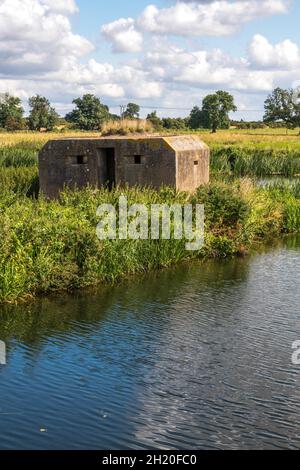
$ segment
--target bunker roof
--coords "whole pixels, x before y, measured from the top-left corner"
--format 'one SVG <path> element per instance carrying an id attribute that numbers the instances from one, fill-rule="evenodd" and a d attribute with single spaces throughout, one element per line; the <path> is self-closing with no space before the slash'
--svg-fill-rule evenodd
<path id="1" fill-rule="evenodd" d="M 199 137 L 191 135 L 185 135 L 183 136 L 167 136 L 163 137 L 164 141 L 176 151 L 181 151 L 204 150 L 208 149 L 208 147 Z"/>
<path id="2" fill-rule="evenodd" d="M 147 136 L 135 135 L 133 136 L 121 136 L 93 137 L 79 137 L 71 138 L 55 139 L 55 141 L 83 142 L 86 141 L 110 142 L 117 141 L 131 141 L 135 142 L 140 143 L 147 141 L 163 141 L 176 152 L 187 151 L 194 151 L 205 150 L 209 147 L 201 140 L 199 136 L 189 135 L 181 135 L 151 136 Z"/>

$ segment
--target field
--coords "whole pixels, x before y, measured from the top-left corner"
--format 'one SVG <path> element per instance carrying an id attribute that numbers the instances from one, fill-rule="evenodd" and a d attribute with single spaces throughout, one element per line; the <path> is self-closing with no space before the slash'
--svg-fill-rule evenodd
<path id="1" fill-rule="evenodd" d="M 233 129 L 226 131 L 220 131 L 215 134 L 201 131 L 195 133 L 211 147 L 211 168 L 213 173 L 220 174 L 232 174 L 237 177 L 252 176 L 261 177 L 275 175 L 292 176 L 300 174 L 300 139 L 299 130 L 271 129 L 253 131 L 237 130 Z M 61 138 L 65 137 L 96 136 L 101 133 L 87 133 L 75 131 L 74 132 L 46 133 L 0 133 L 0 167 L 15 167 L 24 166 L 28 167 L 37 165 L 37 151 L 50 139 Z"/>
<path id="2" fill-rule="evenodd" d="M 300 129 L 289 130 L 287 129 L 277 129 L 265 128 L 267 129 L 249 130 L 239 130 L 235 129 L 225 130 L 219 130 L 216 134 L 212 134 L 209 130 L 193 131 L 184 131 L 187 132 L 193 132 L 200 136 L 203 140 L 209 144 L 234 145 L 266 147 L 272 146 L 272 148 L 289 148 L 300 149 Z M 39 147 L 49 140 L 49 138 L 54 138 L 89 136 L 95 136 L 100 135 L 100 132 L 66 131 L 46 133 L 37 133 L 29 132 L 0 133 L 0 147 L 13 146 L 19 146 L 23 143 L 29 147 Z"/>
<path id="3" fill-rule="evenodd" d="M 52 292 L 80 288 L 106 282 L 114 282 L 131 275 L 165 267 L 192 258 L 221 257 L 245 254 L 259 243 L 271 237 L 300 231 L 300 184 L 298 178 L 291 184 L 278 182 L 263 188 L 248 177 L 279 174 L 290 176 L 300 173 L 300 137 L 294 132 L 277 131 L 258 133 L 231 130 L 213 135 L 207 133 L 199 134 L 210 145 L 212 152 L 212 180 L 210 184 L 201 188 L 192 196 L 165 187 L 158 191 L 140 188 L 126 189 L 116 188 L 112 191 L 89 188 L 83 191 L 65 192 L 59 201 L 48 202 L 38 195 L 39 187 L 37 165 L 37 152 L 48 139 L 57 137 L 87 135 L 76 132 L 72 134 L 34 134 L 30 133 L 0 134 L 0 302 L 13 302 Z M 100 242 L 94 233 L 97 222 L 96 209 L 101 202 L 117 205 L 120 194 L 125 192 L 130 203 L 144 203 L 149 206 L 153 203 L 201 203 L 205 204 L 206 224 L 206 234 L 205 247 L 195 252 L 186 252 L 184 240 L 128 240 Z"/>

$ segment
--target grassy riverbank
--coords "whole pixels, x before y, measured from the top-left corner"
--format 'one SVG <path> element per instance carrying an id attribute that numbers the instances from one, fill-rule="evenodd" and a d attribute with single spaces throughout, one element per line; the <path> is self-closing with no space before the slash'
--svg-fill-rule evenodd
<path id="1" fill-rule="evenodd" d="M 223 257 L 244 254 L 259 241 L 285 233 L 300 231 L 300 192 L 298 183 L 293 186 L 278 185 L 271 188 L 258 188 L 248 179 L 237 180 L 233 183 L 213 182 L 209 185 L 201 188 L 192 196 L 165 188 L 158 191 L 137 188 L 122 190 L 117 188 L 113 191 L 87 189 L 83 191 L 64 193 L 60 201 L 49 202 L 34 197 L 37 180 L 36 169 L 11 168 L 7 169 L 1 168 L 0 176 L 0 302 L 11 302 L 51 292 L 91 286 L 102 282 L 111 283 L 127 276 L 169 266 L 184 260 L 197 257 Z M 95 229 L 97 223 L 96 210 L 101 203 L 117 205 L 120 194 L 126 194 L 129 204 L 144 203 L 148 205 L 155 203 L 204 203 L 206 216 L 206 234 L 205 247 L 198 252 L 186 252 L 184 240 L 159 241 L 143 240 L 99 241 L 96 236 Z"/>

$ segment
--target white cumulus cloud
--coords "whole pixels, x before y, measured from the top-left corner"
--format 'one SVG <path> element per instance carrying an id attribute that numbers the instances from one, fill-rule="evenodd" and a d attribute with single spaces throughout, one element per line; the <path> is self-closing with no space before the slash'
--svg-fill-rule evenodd
<path id="1" fill-rule="evenodd" d="M 292 69 L 296 67 L 300 67 L 300 53 L 298 45 L 287 39 L 277 44 L 273 45 L 261 34 L 256 34 L 252 40 L 249 49 L 250 60 L 254 66 L 262 68 L 277 69 Z"/>
<path id="2" fill-rule="evenodd" d="M 194 40 L 194 36 L 225 35 L 233 33 L 244 23 L 260 16 L 286 12 L 288 0 L 219 0 L 178 1 L 164 9 L 150 4 L 137 19 L 130 18 L 118 19 L 102 27 L 102 33 L 111 44 L 114 52 L 139 54 L 119 63 L 114 58 L 102 60 L 89 55 L 95 47 L 86 38 L 74 32 L 70 16 L 79 12 L 75 0 L 56 1 L 50 0 L 0 0 L 0 93 L 7 91 L 17 94 L 24 100 L 36 93 L 45 95 L 62 110 L 70 108 L 72 99 L 85 93 L 95 93 L 104 101 L 115 105 L 132 100 L 155 107 L 160 106 L 185 108 L 201 103 L 201 99 L 208 93 L 220 89 L 230 90 L 247 108 L 252 107 L 252 98 L 261 103 L 266 94 L 276 86 L 288 87 L 299 78 L 300 71 L 299 46 L 289 39 L 273 44 L 261 34 L 256 34 L 251 41 L 244 57 L 234 57 L 218 48 L 208 49 Z M 192 37 L 193 41 L 175 40 L 173 35 Z M 174 115 L 181 113 L 174 110 Z"/>
<path id="3" fill-rule="evenodd" d="M 108 41 L 112 43 L 114 52 L 138 52 L 142 49 L 143 39 L 142 33 L 137 30 L 135 26 L 135 21 L 131 18 L 126 19 L 120 19 L 108 24 L 104 25 L 101 30 L 103 35 Z"/>
<path id="4" fill-rule="evenodd" d="M 233 2 L 224 0 L 209 2 L 186 2 L 180 1 L 171 7 L 161 9 L 154 5 L 148 5 L 136 21 L 137 25 L 142 31 L 146 31 L 154 33 L 190 36 L 223 36 L 232 34 L 238 30 L 241 25 L 259 17 L 277 14 L 282 14 L 287 12 L 288 4 L 286 0 L 241 0 Z"/>
<path id="5" fill-rule="evenodd" d="M 76 11 L 77 7 L 73 0 L 69 0 L 63 4 L 57 1 L 43 0 L 0 0 L 0 74 L 27 75 L 60 69 L 66 58 L 70 56 L 79 57 L 93 50 L 93 45 L 85 38 L 72 32 L 71 24 L 68 16 Z"/>

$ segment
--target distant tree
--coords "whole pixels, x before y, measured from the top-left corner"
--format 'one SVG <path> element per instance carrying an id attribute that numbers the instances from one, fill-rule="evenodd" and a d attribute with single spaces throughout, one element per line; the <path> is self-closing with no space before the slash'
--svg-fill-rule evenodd
<path id="1" fill-rule="evenodd" d="M 300 127 L 300 87 L 299 87 L 293 91 L 293 98 L 295 113 L 295 117 L 294 121 L 296 125 Z M 299 130 L 299 136 L 300 134 L 300 128 Z"/>
<path id="2" fill-rule="evenodd" d="M 154 111 L 149 114 L 148 114 L 146 119 L 151 122 L 155 130 L 160 130 L 162 127 L 162 121 L 157 115 L 157 111 Z"/>
<path id="3" fill-rule="evenodd" d="M 182 130 L 186 129 L 187 125 L 187 123 L 186 119 L 182 118 L 172 118 L 168 117 L 170 118 L 163 118 L 162 120 L 162 124 L 164 128 L 172 130 Z"/>
<path id="4" fill-rule="evenodd" d="M 116 121 L 120 121 L 120 116 L 116 114 L 109 113 L 109 117 L 108 115 L 109 120 Z"/>
<path id="5" fill-rule="evenodd" d="M 29 115 L 28 122 L 30 130 L 39 131 L 42 129 L 49 131 L 53 130 L 59 119 L 59 116 L 51 105 L 48 99 L 39 95 L 37 95 L 30 98 L 29 99 L 30 114 Z"/>
<path id="6" fill-rule="evenodd" d="M 110 116 L 108 107 L 102 104 L 99 98 L 92 94 L 85 94 L 82 98 L 78 98 L 73 100 L 73 104 L 77 107 L 71 112 L 66 115 L 66 121 L 73 123 L 76 128 L 84 130 L 99 130 L 104 122 L 108 120 Z"/>
<path id="7" fill-rule="evenodd" d="M 292 128 L 300 126 L 300 107 L 299 100 L 300 94 L 299 90 L 287 89 L 276 88 L 268 97 L 265 102 L 265 110 L 264 121 L 267 123 L 273 123 L 280 122 L 284 123 L 287 128 Z"/>
<path id="8" fill-rule="evenodd" d="M 203 113 L 201 109 L 197 106 L 194 106 L 193 109 L 192 109 L 188 119 L 188 126 L 192 129 L 198 129 L 202 127 L 203 127 L 204 122 L 203 117 Z"/>
<path id="9" fill-rule="evenodd" d="M 127 119 L 138 119 L 139 117 L 140 110 L 140 106 L 134 103 L 128 103 L 127 107 L 124 113 L 123 117 Z"/>
<path id="10" fill-rule="evenodd" d="M 5 93 L 0 99 L 0 127 L 10 131 L 20 130 L 24 128 L 25 122 L 23 118 L 24 110 L 21 104 L 21 99 L 17 97 L 12 96 L 8 93 Z"/>
<path id="11" fill-rule="evenodd" d="M 242 119 L 239 121 L 231 121 L 230 125 L 238 129 L 246 130 L 249 129 L 263 129 L 267 127 L 267 124 L 262 121 L 245 121 Z"/>
<path id="12" fill-rule="evenodd" d="M 229 93 L 225 91 L 218 91 L 214 94 L 211 94 L 205 97 L 203 101 L 202 109 L 203 121 L 204 127 L 210 128 L 214 134 L 218 128 L 229 128 L 230 126 L 229 112 L 233 111 L 234 112 L 238 110 L 234 103 L 234 97 Z"/>

